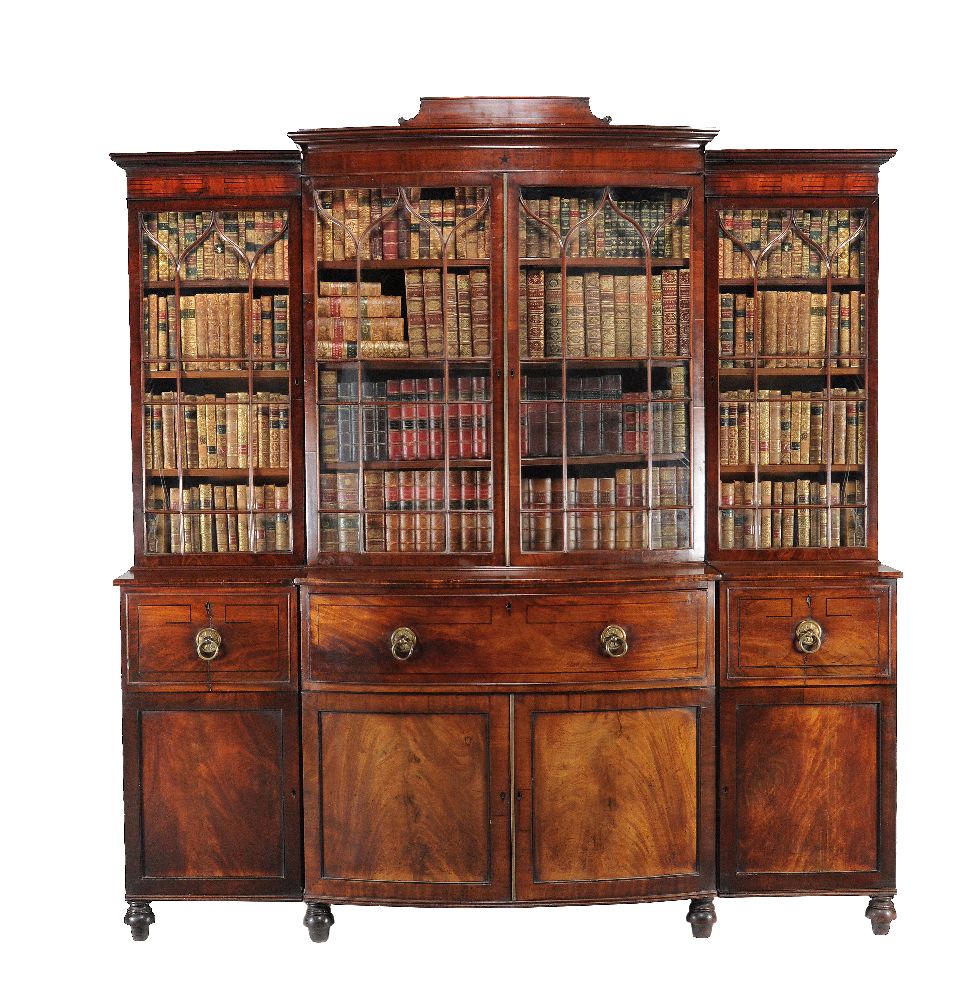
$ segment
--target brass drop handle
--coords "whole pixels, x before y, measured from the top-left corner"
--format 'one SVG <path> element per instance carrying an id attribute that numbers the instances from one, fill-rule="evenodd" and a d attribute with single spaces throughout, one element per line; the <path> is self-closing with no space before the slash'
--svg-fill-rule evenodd
<path id="1" fill-rule="evenodd" d="M 815 652 L 821 647 L 823 636 L 822 626 L 814 619 L 806 618 L 796 624 L 794 634 L 794 646 L 800 653 L 809 654 Z"/>
<path id="2" fill-rule="evenodd" d="M 614 658 L 621 657 L 628 652 L 628 643 L 625 630 L 617 625 L 609 625 L 601 632 L 599 641 L 605 655 Z"/>
<path id="3" fill-rule="evenodd" d="M 409 627 L 398 627 L 392 633 L 390 637 L 391 650 L 392 656 L 396 659 L 404 661 L 410 659 L 417 645 L 418 638 L 415 632 Z"/>
<path id="4" fill-rule="evenodd" d="M 206 661 L 210 661 L 216 658 L 220 653 L 222 641 L 222 635 L 216 628 L 209 626 L 201 629 L 196 635 L 195 642 L 197 655 L 202 659 Z"/>

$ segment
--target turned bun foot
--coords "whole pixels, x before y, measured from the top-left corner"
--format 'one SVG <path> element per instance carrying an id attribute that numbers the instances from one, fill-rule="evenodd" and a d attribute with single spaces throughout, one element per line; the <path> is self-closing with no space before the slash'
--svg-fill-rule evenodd
<path id="1" fill-rule="evenodd" d="M 150 927 L 155 921 L 155 916 L 149 901 L 131 901 L 128 906 L 124 921 L 130 930 L 133 941 L 144 941 L 148 939 Z"/>
<path id="2" fill-rule="evenodd" d="M 891 923 L 897 916 L 892 896 L 872 896 L 865 912 L 865 916 L 871 921 L 872 930 L 875 935 L 886 935 L 890 932 Z"/>
<path id="3" fill-rule="evenodd" d="M 302 923 L 307 927 L 311 942 L 322 943 L 328 940 L 331 928 L 334 923 L 334 918 L 329 905 L 322 903 L 307 902 L 306 907 L 306 913 Z"/>
<path id="4" fill-rule="evenodd" d="M 707 938 L 711 936 L 713 926 L 717 919 L 716 913 L 712 897 L 698 899 L 694 899 L 690 901 L 689 911 L 686 918 L 691 926 L 693 937 L 698 938 Z"/>

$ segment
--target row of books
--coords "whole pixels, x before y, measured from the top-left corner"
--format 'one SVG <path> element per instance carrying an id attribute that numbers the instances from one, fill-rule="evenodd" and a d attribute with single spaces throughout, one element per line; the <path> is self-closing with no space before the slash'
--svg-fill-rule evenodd
<path id="1" fill-rule="evenodd" d="M 565 239 L 568 257 L 645 257 L 644 244 L 635 226 L 616 211 L 608 202 L 598 211 L 601 195 L 570 196 L 555 193 L 544 196 L 523 198 L 527 211 L 521 207 L 519 227 L 519 251 L 521 257 L 559 257 L 560 241 L 553 229 Z M 690 256 L 690 232 L 688 212 L 683 212 L 687 199 L 667 192 L 650 199 L 619 198 L 616 203 L 623 212 L 638 223 L 648 239 L 660 227 L 651 247 L 653 256 L 670 258 Z M 674 214 L 680 216 L 670 222 Z"/>
<path id="2" fill-rule="evenodd" d="M 725 293 L 720 294 L 720 356 L 753 356 L 756 345 L 756 309 L 759 321 L 758 351 L 764 367 L 824 367 L 828 344 L 828 325 L 829 303 L 827 294 L 807 291 L 762 291 L 758 302 L 750 295 Z M 865 351 L 865 292 L 851 291 L 831 294 L 831 343 L 832 365 L 845 367 L 860 364 L 859 356 Z M 751 361 L 720 361 L 720 367 L 751 367 Z"/>
<path id="3" fill-rule="evenodd" d="M 689 354 L 691 342 L 691 283 L 689 270 L 668 268 L 651 276 L 651 308 L 647 310 L 648 289 L 645 275 L 591 272 L 566 275 L 565 349 L 567 357 L 663 357 Z M 523 359 L 563 356 L 564 326 L 562 277 L 560 272 L 524 267 L 521 271 L 519 310 L 520 348 Z"/>
<path id="4" fill-rule="evenodd" d="M 562 479 L 549 477 L 528 477 L 521 480 L 521 505 L 523 510 L 548 509 L 563 509 L 565 493 L 567 509 L 613 506 L 623 509 L 665 508 L 689 506 L 691 479 L 688 468 L 684 466 L 661 466 L 656 468 L 652 481 L 652 490 L 648 489 L 649 473 L 646 467 L 619 467 L 612 475 L 595 478 L 567 477 L 565 490 Z"/>
<path id="5" fill-rule="evenodd" d="M 792 213 L 794 223 L 802 233 L 790 229 L 789 234 L 778 240 L 790 222 L 790 213 L 786 210 L 770 209 L 728 209 L 721 212 L 722 227 L 747 248 L 754 258 L 773 241 L 780 240 L 760 262 L 759 275 L 766 278 L 825 277 L 829 273 L 820 256 L 809 240 L 823 248 L 829 257 L 865 224 L 864 211 L 840 209 L 797 210 Z M 863 231 L 838 253 L 831 263 L 832 276 L 862 279 L 865 275 L 865 235 Z M 749 278 L 752 273 L 751 264 L 746 254 L 727 237 L 719 236 L 719 275 L 723 278 Z"/>
<path id="6" fill-rule="evenodd" d="M 184 469 L 248 468 L 250 455 L 255 468 L 287 469 L 289 461 L 289 408 L 287 395 L 274 392 L 256 392 L 251 397 L 251 414 L 248 392 L 235 392 L 217 396 L 213 394 L 184 394 L 178 398 L 174 390 L 158 394 L 147 394 L 144 398 L 144 463 L 147 470 L 172 470 L 177 468 L 180 456 Z M 181 406 L 182 427 L 177 426 Z M 177 449 L 177 441 L 181 448 L 181 457 Z"/>
<path id="7" fill-rule="evenodd" d="M 647 456 L 651 439 L 653 452 L 657 455 L 686 454 L 688 447 L 688 408 L 685 403 L 654 402 L 650 404 L 646 393 L 625 393 L 619 402 L 540 402 L 522 403 L 520 410 L 521 456 L 525 458 L 561 457 L 563 453 L 563 416 L 565 411 L 566 429 L 566 453 L 569 458 L 593 456 Z"/>
<path id="8" fill-rule="evenodd" d="M 142 223 L 149 235 L 163 245 L 168 252 L 161 251 L 152 240 L 144 235 L 142 245 L 142 276 L 144 281 L 169 281 L 174 280 L 177 260 L 182 260 L 178 276 L 183 280 L 201 280 L 248 279 L 250 263 L 261 248 L 276 239 L 286 225 L 287 213 L 279 211 L 216 212 L 216 227 L 204 241 L 187 253 L 192 244 L 212 226 L 212 212 L 162 212 L 142 215 Z M 255 264 L 253 273 L 257 279 L 288 281 L 288 248 L 287 234 L 266 249 Z"/>
<path id="9" fill-rule="evenodd" d="M 667 509 L 646 510 L 646 469 L 618 469 L 614 476 L 568 478 L 566 482 L 566 535 L 564 547 L 564 492 L 562 482 L 548 477 L 524 479 L 521 484 L 521 538 L 524 551 L 548 551 L 602 549 L 609 550 L 686 548 L 689 544 L 689 474 L 686 468 L 661 467 L 653 478 L 653 506 Z"/>
<path id="10" fill-rule="evenodd" d="M 452 195 L 441 190 L 414 188 L 404 189 L 410 212 L 396 187 L 328 190 L 317 193 L 321 205 L 334 221 L 318 216 L 319 233 L 317 243 L 321 260 L 348 260 L 356 257 L 357 241 L 365 234 L 360 247 L 362 260 L 441 259 L 445 240 L 449 259 L 480 259 L 488 256 L 489 205 L 477 214 L 488 197 L 487 187 L 455 187 Z"/>
<path id="11" fill-rule="evenodd" d="M 624 398 L 621 372 L 609 372 L 601 375 L 589 373 L 583 376 L 566 374 L 566 399 L 571 400 L 619 400 Z M 523 375 L 521 379 L 521 399 L 530 401 L 537 400 L 559 400 L 563 398 L 563 383 L 561 375 L 531 376 Z M 677 365 L 667 368 L 669 387 L 653 389 L 652 398 L 667 398 L 678 399 L 687 398 L 687 365 Z M 641 393 L 642 398 L 648 398 L 646 393 Z"/>
<path id="12" fill-rule="evenodd" d="M 811 546 L 860 547 L 865 545 L 865 509 L 861 506 L 839 506 L 843 504 L 864 504 L 864 489 L 860 477 L 847 477 L 843 483 L 832 481 L 830 492 L 826 483 L 806 479 L 786 480 L 759 480 L 759 509 L 755 508 L 755 487 L 752 481 L 725 482 L 721 483 L 720 542 L 722 549 L 800 547 Z M 756 539 L 756 524 L 760 534 Z"/>
<path id="13" fill-rule="evenodd" d="M 441 272 L 436 269 L 409 269 L 404 272 L 407 308 L 409 356 L 413 358 L 441 356 L 445 353 L 444 325 L 446 321 L 446 354 L 450 357 L 484 357 L 490 355 L 490 319 L 489 274 L 483 267 L 469 270 L 447 273 L 443 292 L 441 286 Z"/>
<path id="14" fill-rule="evenodd" d="M 425 401 L 444 401 L 444 381 L 442 377 L 416 377 L 379 380 L 366 380 L 361 382 L 361 397 L 364 402 Z M 323 402 L 345 401 L 358 401 L 358 384 L 350 372 L 322 369 L 318 378 L 319 400 Z M 455 376 L 448 379 L 448 401 L 489 400 L 489 385 L 487 376 Z"/>
<path id="15" fill-rule="evenodd" d="M 830 400 L 824 391 L 803 391 L 759 390 L 756 402 L 752 389 L 721 393 L 719 407 L 719 440 L 721 463 L 728 466 L 753 464 L 757 457 L 760 464 L 819 464 L 829 460 L 836 465 L 865 463 L 866 452 L 866 430 L 867 406 L 863 391 L 832 387 Z M 827 409 L 831 406 L 831 444 L 827 447 Z"/>
<path id="16" fill-rule="evenodd" d="M 148 294 L 142 300 L 143 347 L 151 371 L 164 371 L 176 367 L 168 360 L 176 357 L 176 342 L 178 337 L 178 352 L 184 370 L 226 370 L 243 367 L 237 359 L 246 359 L 249 354 L 247 325 L 251 320 L 251 357 L 273 360 L 272 368 L 285 371 L 288 366 L 288 295 L 259 295 L 250 299 L 246 292 L 180 295 L 177 306 L 176 295 Z"/>
<path id="17" fill-rule="evenodd" d="M 360 354 L 363 358 L 442 357 L 482 357 L 490 355 L 490 322 L 489 273 L 484 267 L 448 274 L 443 288 L 440 269 L 405 269 L 404 276 L 407 319 L 401 319 L 401 296 L 384 296 L 380 282 L 347 282 L 320 282 L 316 310 L 316 358 L 321 359 L 356 358 Z"/>
<path id="18" fill-rule="evenodd" d="M 490 408 L 487 402 L 453 403 L 416 403 L 404 401 L 383 406 L 336 405 L 319 407 L 319 446 L 321 462 L 353 463 L 358 461 L 359 442 L 363 443 L 363 461 L 402 461 L 444 458 L 445 441 L 448 460 L 485 459 L 489 458 Z"/>
<path id="19" fill-rule="evenodd" d="M 363 475 L 364 491 L 363 504 L 359 502 L 359 474 L 354 472 L 322 473 L 319 477 L 319 502 L 322 510 L 356 512 L 360 510 L 373 511 L 464 511 L 487 510 L 492 509 L 491 470 L 450 470 L 447 480 L 447 491 L 445 496 L 444 470 L 410 470 L 365 470 Z"/>
<path id="20" fill-rule="evenodd" d="M 154 484 L 147 485 L 145 519 L 146 551 L 155 554 L 176 554 L 198 552 L 286 552 L 291 548 L 291 530 L 288 487 L 276 485 L 255 486 L 250 493 L 248 485 L 220 485 L 201 483 L 184 489 Z"/>
<path id="21" fill-rule="evenodd" d="M 322 514 L 319 518 L 319 546 L 323 553 L 374 552 L 401 553 L 441 553 L 491 552 L 493 543 L 493 515 L 489 513 L 416 513 L 346 514 Z M 359 530 L 363 518 L 364 524 L 364 545 L 362 549 Z"/>

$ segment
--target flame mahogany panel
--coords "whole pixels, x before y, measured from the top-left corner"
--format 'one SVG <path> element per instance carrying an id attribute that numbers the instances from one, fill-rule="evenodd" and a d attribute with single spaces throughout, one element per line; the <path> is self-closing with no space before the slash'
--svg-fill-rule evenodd
<path id="1" fill-rule="evenodd" d="M 518 900 L 551 900 L 652 898 L 704 892 L 712 883 L 714 863 L 714 730 L 712 690 L 697 689 L 680 691 L 517 696 L 515 705 L 516 863 Z"/>
<path id="2" fill-rule="evenodd" d="M 231 897 L 247 895 L 300 898 L 300 813 L 298 789 L 298 711 L 294 694 L 128 694 L 125 708 L 127 889 L 130 898 Z"/>
<path id="3" fill-rule="evenodd" d="M 502 901 L 510 898 L 510 824 L 508 702 L 506 697 L 319 694 L 303 695 L 303 753 L 305 784 L 305 897 L 392 900 Z"/>
<path id="4" fill-rule="evenodd" d="M 895 690 L 890 686 L 861 688 L 755 688 L 720 692 L 720 746 L 723 792 L 721 828 L 720 893 L 849 892 L 893 888 L 894 873 L 894 782 Z"/>

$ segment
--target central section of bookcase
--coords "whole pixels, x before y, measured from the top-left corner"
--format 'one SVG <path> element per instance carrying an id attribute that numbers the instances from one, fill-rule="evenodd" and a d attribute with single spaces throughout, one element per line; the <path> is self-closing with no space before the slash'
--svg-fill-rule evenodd
<path id="1" fill-rule="evenodd" d="M 505 175 L 490 175 L 462 185 L 452 176 L 430 186 L 339 186 L 316 179 L 305 199 L 311 234 L 309 253 L 314 335 L 306 338 L 306 365 L 315 372 L 314 428 L 317 522 L 308 529 L 310 562 L 379 562 L 540 563 L 699 557 L 693 460 L 694 343 L 693 214 L 692 186 L 610 184 L 604 175 L 577 185 L 518 184 Z"/>

